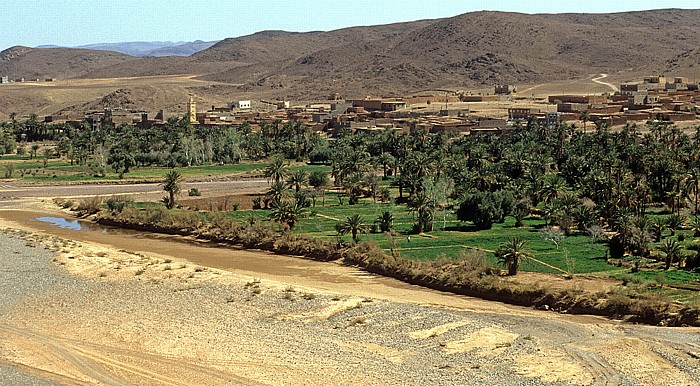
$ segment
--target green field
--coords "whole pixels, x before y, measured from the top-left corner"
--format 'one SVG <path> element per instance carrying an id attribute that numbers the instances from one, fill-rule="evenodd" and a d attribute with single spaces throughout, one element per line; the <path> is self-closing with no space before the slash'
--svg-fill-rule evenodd
<path id="1" fill-rule="evenodd" d="M 504 224 L 495 224 L 491 230 L 471 231 L 460 226 L 467 225 L 458 221 L 453 211 L 436 211 L 434 230 L 423 236 L 409 233 L 415 221 L 415 214 L 409 211 L 406 206 L 383 203 L 375 203 L 370 199 L 363 199 L 359 205 L 339 205 L 336 193 L 326 193 L 324 207 L 321 198 L 317 199 L 317 206 L 310 208 L 310 215 L 300 221 L 294 229 L 294 233 L 304 233 L 324 239 L 336 240 L 335 224 L 356 213 L 360 214 L 366 223 L 373 223 L 382 212 L 391 211 L 394 217 L 394 228 L 402 236 L 394 238 L 395 250 L 405 257 L 424 260 L 442 257 L 453 258 L 461 251 L 472 249 L 484 251 L 491 262 L 496 263 L 493 251 L 510 238 L 519 237 L 526 241 L 534 258 L 562 270 L 558 271 L 535 261 L 527 261 L 521 269 L 528 271 L 551 273 L 568 272 L 567 256 L 570 265 L 573 260 L 572 273 L 582 273 L 605 272 L 623 270 L 605 263 L 607 245 L 601 242 L 593 244 L 590 237 L 576 232 L 560 241 L 558 247 L 552 242 L 545 240 L 541 228 L 545 226 L 545 221 L 534 216 L 525 220 L 525 226 L 521 228 L 514 227 L 514 219 L 508 217 Z M 390 252 L 391 244 L 386 235 L 378 233 L 360 235 L 360 242 L 371 240 L 387 252 Z M 242 223 L 253 215 L 263 220 L 267 218 L 270 210 L 246 210 L 233 212 L 232 216 Z M 351 241 L 351 237 L 347 235 L 341 237 L 346 242 Z"/>
<path id="2" fill-rule="evenodd" d="M 46 166 L 44 166 L 44 158 L 40 156 L 31 159 L 27 156 L 11 155 L 2 155 L 0 159 L 0 173 L 4 174 L 5 166 L 11 162 L 15 168 L 13 178 L 39 182 L 100 181 L 120 179 L 118 174 L 110 171 L 103 177 L 95 176 L 88 166 L 83 165 L 71 164 L 62 159 L 50 159 Z M 261 171 L 268 165 L 265 163 L 249 162 L 221 165 L 210 165 L 186 167 L 178 167 L 177 171 L 185 177 L 202 177 L 243 173 L 254 171 Z M 171 169 L 164 167 L 138 167 L 132 169 L 127 173 L 123 175 L 123 180 L 159 180 Z M 319 170 L 330 172 L 330 166 L 297 164 L 289 166 L 288 171 L 293 172 L 299 170 L 304 170 L 308 172 Z"/>
<path id="3" fill-rule="evenodd" d="M 13 162 L 15 167 L 14 178 L 39 182 L 94 181 L 119 180 L 118 173 L 108 172 L 105 177 L 95 176 L 87 166 L 72 165 L 62 160 L 50 160 L 45 168 L 42 159 L 29 160 L 24 158 Z M 241 164 L 196 166 L 176 169 L 179 173 L 186 177 L 200 177 L 235 174 L 264 169 L 267 165 L 263 163 L 239 163 Z M 140 168 L 133 168 L 130 172 L 123 175 L 123 180 L 160 180 L 171 169 L 163 167 L 144 167 Z M 8 163 L 0 162 L 0 172 L 4 172 L 4 166 Z M 4 156 L 1 160 L 10 160 Z"/>

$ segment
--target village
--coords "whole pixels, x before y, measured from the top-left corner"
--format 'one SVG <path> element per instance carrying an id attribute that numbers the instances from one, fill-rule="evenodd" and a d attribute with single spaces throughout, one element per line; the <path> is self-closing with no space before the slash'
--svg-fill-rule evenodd
<path id="1" fill-rule="evenodd" d="M 94 125 L 105 123 L 116 126 L 126 124 L 145 128 L 165 124 L 168 118 L 188 116 L 193 125 L 239 125 L 245 122 L 255 131 L 264 123 L 294 120 L 307 125 L 311 130 L 331 137 L 340 130 L 367 131 L 382 129 L 407 130 L 414 126 L 430 133 L 458 132 L 464 135 L 485 132 L 497 133 L 534 122 L 541 126 L 552 126 L 560 122 L 602 125 L 609 127 L 623 126 L 629 123 L 664 122 L 671 124 L 688 123 L 698 120 L 700 93 L 698 83 L 689 83 L 685 77 L 650 76 L 641 82 L 621 84 L 617 92 L 592 95 L 550 95 L 546 98 L 518 94 L 516 85 L 496 85 L 491 93 L 469 93 L 439 90 L 414 94 L 399 98 L 366 97 L 361 99 L 345 99 L 338 93 L 329 96 L 327 100 L 300 103 L 292 101 L 240 100 L 230 102 L 227 106 L 211 106 L 203 112 L 195 94 L 191 95 L 187 105 L 187 111 L 173 112 L 160 111 L 154 114 L 144 111 L 120 109 L 107 109 L 100 111 L 64 111 L 44 117 L 44 122 L 54 124 L 71 124 L 77 126 L 86 121 Z"/>

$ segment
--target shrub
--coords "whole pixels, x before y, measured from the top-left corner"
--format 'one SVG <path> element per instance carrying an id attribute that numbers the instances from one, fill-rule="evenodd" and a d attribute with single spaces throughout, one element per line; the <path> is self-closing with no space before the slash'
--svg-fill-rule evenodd
<path id="1" fill-rule="evenodd" d="M 8 163 L 5 167 L 5 178 L 13 178 L 16 168 L 14 164 L 12 163 Z"/>
<path id="2" fill-rule="evenodd" d="M 122 212 L 126 206 L 131 204 L 131 198 L 126 196 L 112 196 L 107 200 L 106 204 L 109 210 L 113 212 L 118 213 Z"/>
<path id="3" fill-rule="evenodd" d="M 98 213 L 100 211 L 102 203 L 102 198 L 97 196 L 80 200 L 76 209 L 81 215 L 90 215 Z"/>
<path id="4" fill-rule="evenodd" d="M 460 251 L 454 261 L 452 262 L 454 265 L 452 270 L 455 276 L 459 278 L 481 277 L 498 274 L 499 269 L 488 263 L 484 252 L 473 250 L 467 251 Z"/>
<path id="5" fill-rule="evenodd" d="M 198 188 L 190 188 L 188 192 L 188 196 L 201 196 L 201 193 Z"/>

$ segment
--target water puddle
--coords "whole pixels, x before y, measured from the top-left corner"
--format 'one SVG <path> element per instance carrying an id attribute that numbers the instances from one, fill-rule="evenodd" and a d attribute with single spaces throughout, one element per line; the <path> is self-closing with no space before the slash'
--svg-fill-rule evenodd
<path id="1" fill-rule="evenodd" d="M 107 230 L 90 223 L 82 222 L 78 220 L 71 220 L 63 218 L 57 217 L 37 217 L 36 220 L 54 225 L 59 227 L 63 229 L 67 229 L 79 231 L 83 230 L 100 231 L 103 233 L 107 233 Z"/>

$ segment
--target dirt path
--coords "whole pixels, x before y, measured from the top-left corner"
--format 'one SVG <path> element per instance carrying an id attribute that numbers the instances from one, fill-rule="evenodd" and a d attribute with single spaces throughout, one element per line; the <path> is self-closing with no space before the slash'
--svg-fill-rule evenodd
<path id="1" fill-rule="evenodd" d="M 143 200 L 158 200 L 163 194 L 162 186 L 158 183 L 104 184 L 64 185 L 41 186 L 11 181 L 4 182 L 0 181 L 0 207 L 18 207 L 20 201 L 24 200 L 31 203 L 40 200 L 50 201 L 55 198 L 70 198 L 75 199 L 98 196 L 127 195 Z M 222 181 L 217 180 L 208 182 L 184 182 L 182 190 L 186 192 L 191 188 L 197 188 L 203 193 L 203 197 L 224 195 L 230 192 L 243 193 L 256 193 L 267 186 L 267 181 L 260 179 L 248 179 L 244 180 Z"/>
<path id="2" fill-rule="evenodd" d="M 610 87 L 613 92 L 616 92 L 620 90 L 614 85 L 610 83 L 605 82 L 601 81 L 609 76 L 606 74 L 600 74 L 600 75 L 590 80 L 596 83 Z"/>

